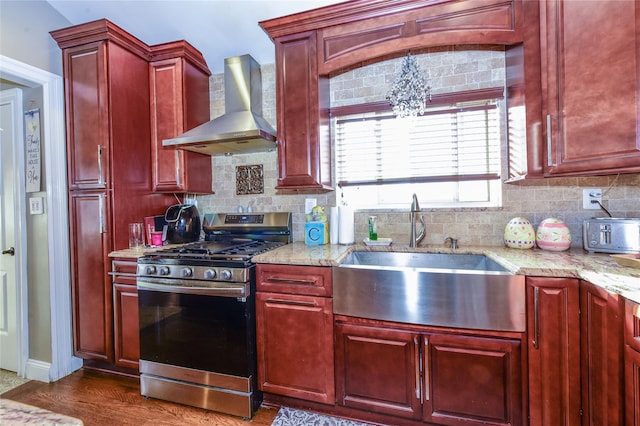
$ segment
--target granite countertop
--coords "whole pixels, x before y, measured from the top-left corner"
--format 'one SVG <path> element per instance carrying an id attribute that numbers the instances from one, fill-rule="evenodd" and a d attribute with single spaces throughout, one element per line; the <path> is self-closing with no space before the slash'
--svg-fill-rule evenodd
<path id="1" fill-rule="evenodd" d="M 127 258 L 136 259 L 146 254 L 158 251 L 175 247 L 179 247 L 186 244 L 168 244 L 170 245 L 158 246 L 145 246 L 133 249 L 129 248 L 118 250 L 113 251 L 108 254 L 109 257 L 114 258 Z"/>
<path id="2" fill-rule="evenodd" d="M 483 254 L 494 260 L 515 274 L 521 275 L 576 278 L 583 279 L 636 302 L 640 304 L 640 269 L 620 266 L 615 261 L 609 254 L 599 253 L 590 254 L 581 249 L 572 249 L 568 251 L 556 252 L 534 249 L 522 250 L 491 246 L 466 247 L 453 250 L 449 248 L 432 246 L 411 248 L 407 245 L 367 246 L 363 244 L 343 245 L 307 245 L 301 242 L 295 242 L 256 256 L 252 260 L 256 263 L 267 263 L 316 266 L 338 266 L 350 252 L 357 250 L 378 251 L 395 251 L 437 253 Z"/>
<path id="3" fill-rule="evenodd" d="M 608 253 L 588 253 L 581 249 L 572 249 L 568 251 L 556 252 L 534 249 L 523 250 L 494 246 L 474 246 L 455 249 L 435 246 L 412 248 L 407 245 L 395 244 L 388 246 L 367 246 L 361 243 L 349 245 L 307 245 L 302 242 L 295 242 L 253 257 L 253 263 L 264 263 L 318 266 L 337 266 L 354 250 L 378 251 L 393 251 L 438 253 L 483 254 L 496 261 L 513 273 L 520 275 L 576 278 L 583 279 L 636 302 L 640 304 L 640 268 L 620 267 Z M 171 247 L 170 246 L 118 250 L 108 254 L 113 258 L 127 258 L 136 259 L 147 253 Z"/>

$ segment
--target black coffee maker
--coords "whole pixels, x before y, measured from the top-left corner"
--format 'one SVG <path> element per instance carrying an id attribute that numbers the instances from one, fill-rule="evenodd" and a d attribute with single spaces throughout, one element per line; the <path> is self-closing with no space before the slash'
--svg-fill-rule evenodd
<path id="1" fill-rule="evenodd" d="M 165 220 L 167 224 L 167 234 L 166 239 L 168 243 L 173 244 L 193 242 L 199 240 L 201 229 L 201 222 L 198 210 L 195 205 L 181 204 L 169 206 L 165 213 Z"/>

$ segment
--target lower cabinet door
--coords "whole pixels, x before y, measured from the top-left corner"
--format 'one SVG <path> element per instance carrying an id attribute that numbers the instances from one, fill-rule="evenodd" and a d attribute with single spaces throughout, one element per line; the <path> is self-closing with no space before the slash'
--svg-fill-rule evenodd
<path id="1" fill-rule="evenodd" d="M 630 300 L 625 300 L 624 351 L 624 363 L 625 367 L 624 376 L 625 395 L 624 399 L 625 413 L 625 425 L 630 426 L 640 426 L 640 304 L 634 302 Z"/>
<path id="2" fill-rule="evenodd" d="M 258 365 L 258 381 L 260 389 L 265 392 L 334 405 L 335 401 L 333 326 L 333 307 L 331 298 L 258 292 L 256 298 Z"/>
<path id="3" fill-rule="evenodd" d="M 587 425 L 616 426 L 623 424 L 624 415 L 623 409 L 624 382 L 620 379 L 624 376 L 623 353 L 623 325 L 624 307 L 622 297 L 594 284 L 582 280 L 580 285 L 581 357 L 581 390 L 582 424 Z"/>
<path id="4" fill-rule="evenodd" d="M 114 309 L 115 353 L 115 364 L 120 366 L 138 370 L 139 366 L 140 345 L 139 341 L 138 297 L 136 285 L 114 284 Z"/>
<path id="5" fill-rule="evenodd" d="M 529 426 L 545 426 L 549 425 L 570 426 L 581 424 L 580 367 L 580 324 L 579 301 L 579 281 L 574 278 L 542 277 L 527 277 L 526 282 L 527 299 L 528 345 L 527 354 L 528 360 Z"/>
<path id="6" fill-rule="evenodd" d="M 450 425 L 523 425 L 522 371 L 521 344 L 520 340 L 472 336 L 441 334 L 429 334 L 424 336 L 423 360 L 424 370 L 424 419 L 435 424 Z"/>
<path id="7" fill-rule="evenodd" d="M 420 337 L 418 333 L 373 326 L 365 326 L 352 324 L 338 323 L 336 327 L 336 356 L 337 398 L 340 405 L 378 413 L 417 419 L 421 419 Z"/>
<path id="8" fill-rule="evenodd" d="M 74 355 L 84 359 L 113 363 L 113 324 L 112 283 L 108 274 L 110 266 L 107 262 L 112 245 L 111 241 L 112 237 L 110 217 L 111 196 L 105 191 L 70 191 L 69 196 L 69 209 L 71 264 L 71 291 L 73 311 Z"/>
<path id="9" fill-rule="evenodd" d="M 626 344 L 625 349 L 625 408 L 625 425 L 630 426 L 640 426 L 640 352 L 636 351 Z"/>

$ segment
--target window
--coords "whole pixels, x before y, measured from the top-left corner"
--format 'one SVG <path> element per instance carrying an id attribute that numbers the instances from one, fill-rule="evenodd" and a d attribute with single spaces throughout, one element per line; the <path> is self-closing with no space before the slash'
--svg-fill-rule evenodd
<path id="1" fill-rule="evenodd" d="M 500 101 L 502 88 L 454 95 L 439 95 L 424 115 L 409 119 L 397 119 L 387 105 L 373 104 L 339 108 L 331 112 L 334 116 L 336 156 L 336 177 L 344 198 L 351 206 L 358 208 L 407 208 L 413 193 L 418 194 L 422 207 L 476 207 L 499 206 L 501 202 L 500 161 Z"/>

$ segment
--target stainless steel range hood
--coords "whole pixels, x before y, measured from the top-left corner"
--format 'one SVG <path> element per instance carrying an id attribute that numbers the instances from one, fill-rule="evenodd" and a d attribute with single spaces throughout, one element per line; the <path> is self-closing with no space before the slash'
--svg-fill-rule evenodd
<path id="1" fill-rule="evenodd" d="M 224 75 L 225 91 L 225 114 L 215 119 L 194 128 L 174 138 L 162 140 L 164 145 L 211 155 L 225 155 L 268 151 L 276 149 L 276 131 L 262 116 L 262 86 L 260 65 L 249 54 L 225 59 Z"/>

